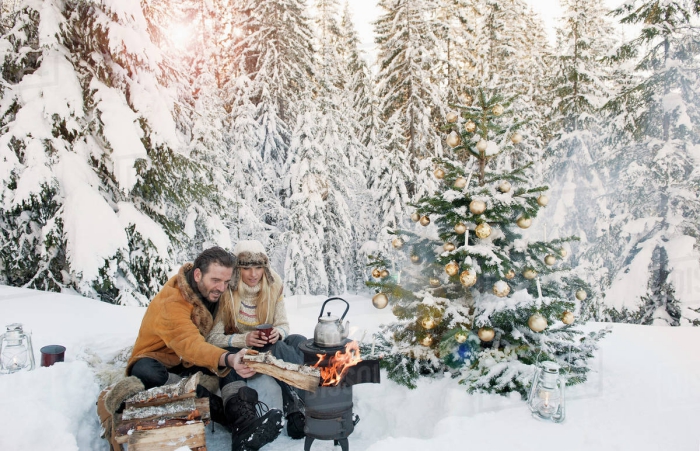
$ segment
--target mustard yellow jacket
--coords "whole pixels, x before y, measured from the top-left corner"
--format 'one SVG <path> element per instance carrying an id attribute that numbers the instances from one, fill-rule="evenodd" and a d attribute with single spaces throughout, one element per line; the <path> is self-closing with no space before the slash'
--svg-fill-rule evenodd
<path id="1" fill-rule="evenodd" d="M 182 363 L 185 367 L 198 366 L 207 368 L 221 377 L 228 373 L 228 369 L 219 370 L 218 363 L 221 355 L 227 351 L 205 341 L 213 326 L 213 317 L 187 282 L 186 273 L 193 267 L 192 263 L 186 263 L 179 271 L 177 275 L 172 277 L 150 303 L 144 316 L 127 368 L 127 375 L 129 375 L 134 364 L 139 358 L 150 357 L 170 368 Z"/>

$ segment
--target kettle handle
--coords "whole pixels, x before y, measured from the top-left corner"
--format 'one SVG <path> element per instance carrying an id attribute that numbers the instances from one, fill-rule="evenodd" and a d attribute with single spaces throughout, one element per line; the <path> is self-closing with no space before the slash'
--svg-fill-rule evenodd
<path id="1" fill-rule="evenodd" d="M 339 300 L 343 301 L 346 305 L 347 306 L 344 313 L 343 314 L 340 319 L 344 319 L 344 318 L 347 313 L 349 309 L 349 303 L 343 299 L 339 297 L 333 297 L 328 299 L 323 303 L 321 313 L 320 311 L 319 318 L 322 317 L 324 312 L 325 306 L 329 301 L 335 300 Z"/>

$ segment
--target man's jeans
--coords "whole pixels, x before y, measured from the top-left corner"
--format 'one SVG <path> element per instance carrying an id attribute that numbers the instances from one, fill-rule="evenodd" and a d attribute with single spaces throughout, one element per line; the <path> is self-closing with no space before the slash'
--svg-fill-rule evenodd
<path id="1" fill-rule="evenodd" d="M 307 340 L 305 336 L 293 334 L 289 336 L 284 340 L 271 345 L 267 345 L 261 348 L 255 348 L 255 350 L 262 352 L 270 351 L 275 358 L 291 363 L 302 365 L 304 362 L 303 352 L 299 349 L 299 345 Z M 279 380 L 275 380 L 281 388 L 285 415 L 301 410 L 301 401 L 304 391 L 298 390 Z M 241 377 L 233 369 L 230 373 L 219 381 L 224 405 L 242 387 L 246 385 L 246 379 Z M 231 352 L 238 352 L 241 348 L 232 348 L 225 348 Z"/>
<path id="2" fill-rule="evenodd" d="M 140 379 L 143 383 L 146 389 L 157 387 L 178 381 L 182 378 L 188 377 L 200 371 L 205 374 L 210 375 L 214 375 L 211 371 L 206 368 L 195 366 L 189 367 L 185 367 L 181 364 L 168 369 L 165 365 L 154 359 L 145 357 L 140 359 L 132 366 L 130 374 Z"/>

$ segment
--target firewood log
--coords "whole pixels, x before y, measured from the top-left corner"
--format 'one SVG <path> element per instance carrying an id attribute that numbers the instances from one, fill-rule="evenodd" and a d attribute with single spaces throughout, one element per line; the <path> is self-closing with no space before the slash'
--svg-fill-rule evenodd
<path id="1" fill-rule="evenodd" d="M 243 358 L 243 362 L 248 366 L 257 372 L 271 376 L 288 384 L 297 388 L 311 392 L 315 392 L 320 383 L 320 372 L 317 368 L 285 362 L 274 357 L 268 352 L 263 353 L 253 350 L 248 350 Z"/>

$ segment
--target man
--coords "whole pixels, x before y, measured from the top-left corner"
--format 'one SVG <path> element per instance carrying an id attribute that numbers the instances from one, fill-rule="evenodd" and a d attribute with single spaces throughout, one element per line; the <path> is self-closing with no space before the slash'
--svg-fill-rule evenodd
<path id="1" fill-rule="evenodd" d="M 199 371 L 210 376 L 224 377 L 233 369 L 249 376 L 250 371 L 241 361 L 240 356 L 206 342 L 205 338 L 213 328 L 213 319 L 217 312 L 219 299 L 231 280 L 236 258 L 218 246 L 203 251 L 192 263 L 186 263 L 152 300 L 145 313 L 126 371 L 128 377 L 117 384 L 105 398 L 105 405 L 110 412 L 117 412 L 123 400 L 142 390 L 176 382 Z M 226 418 L 221 398 L 210 393 L 217 390 L 215 385 L 208 388 L 197 386 L 197 397 L 210 397 L 211 419 L 231 427 L 234 442 L 247 444 L 244 449 L 257 449 L 277 437 L 281 429 L 282 412 L 274 408 L 261 416 L 256 411 L 257 398 L 238 397 L 232 401 L 237 405 L 236 418 Z"/>

